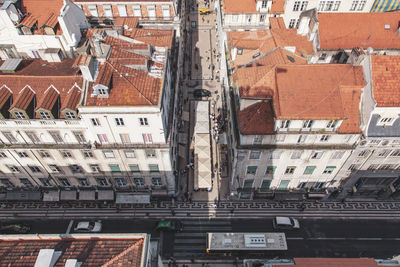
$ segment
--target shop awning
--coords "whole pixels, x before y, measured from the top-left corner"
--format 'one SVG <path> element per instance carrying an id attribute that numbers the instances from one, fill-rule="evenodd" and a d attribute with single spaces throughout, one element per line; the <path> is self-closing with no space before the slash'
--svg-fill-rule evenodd
<path id="1" fill-rule="evenodd" d="M 80 191 L 79 194 L 79 200 L 95 200 L 95 191 L 90 191 L 86 190 L 88 191 Z"/>
<path id="2" fill-rule="evenodd" d="M 123 203 L 132 204 L 146 204 L 150 203 L 150 194 L 146 194 L 128 193 L 117 193 L 116 196 L 116 203 L 119 204 L 125 204 Z"/>
<path id="3" fill-rule="evenodd" d="M 77 192 L 74 190 L 62 190 L 60 193 L 60 200 L 76 200 L 77 198 Z"/>
<path id="4" fill-rule="evenodd" d="M 58 190 L 56 191 L 52 190 L 54 191 L 47 191 L 43 193 L 43 201 L 59 201 L 60 199 L 60 194 Z"/>
<path id="5" fill-rule="evenodd" d="M 383 12 L 396 11 L 400 9 L 400 0 L 375 0 L 375 1 L 371 9 L 371 12 Z"/>
<path id="6" fill-rule="evenodd" d="M 9 200 L 41 200 L 41 192 L 7 192 L 6 195 L 6 199 Z"/>
<path id="7" fill-rule="evenodd" d="M 98 200 L 114 200 L 114 191 L 108 190 L 100 190 L 102 191 L 98 191 Z"/>

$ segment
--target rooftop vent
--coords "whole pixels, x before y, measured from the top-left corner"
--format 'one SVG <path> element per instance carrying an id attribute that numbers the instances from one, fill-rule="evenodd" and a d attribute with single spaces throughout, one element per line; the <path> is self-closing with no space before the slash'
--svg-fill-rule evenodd
<path id="1" fill-rule="evenodd" d="M 65 264 L 65 267 L 80 267 L 81 265 L 81 263 L 76 260 L 78 259 L 68 259 Z"/>
<path id="2" fill-rule="evenodd" d="M 1 65 L 0 70 L 1 71 L 4 73 L 13 73 L 15 72 L 22 61 L 22 59 L 16 59 L 12 58 L 14 59 L 9 59 L 5 60 L 3 64 Z"/>
<path id="3" fill-rule="evenodd" d="M 253 234 L 251 235 L 246 235 L 244 236 L 245 240 L 245 247 L 248 248 L 261 248 L 266 247 L 266 242 L 265 235 L 263 234 L 259 234 L 255 235 Z"/>
<path id="4" fill-rule="evenodd" d="M 56 251 L 53 249 L 41 249 L 37 257 L 34 267 L 53 267 L 60 256 L 61 255 L 61 251 Z"/>
<path id="5" fill-rule="evenodd" d="M 389 24 L 385 24 L 384 27 L 386 29 L 390 29 L 390 25 Z"/>

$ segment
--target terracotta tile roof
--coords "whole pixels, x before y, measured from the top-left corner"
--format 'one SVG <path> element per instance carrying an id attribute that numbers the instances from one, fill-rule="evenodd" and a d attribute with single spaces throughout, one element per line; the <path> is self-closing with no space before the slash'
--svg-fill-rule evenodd
<path id="1" fill-rule="evenodd" d="M 351 49 L 355 47 L 360 47 L 365 48 L 371 47 L 374 49 L 400 49 L 400 37 L 398 31 L 400 17 L 400 13 L 396 12 L 387 12 L 383 13 L 318 13 L 319 27 L 320 49 L 325 50 Z M 385 29 L 385 25 L 390 26 L 390 29 Z"/>
<path id="2" fill-rule="evenodd" d="M 118 239 L 97 237 L 90 239 L 79 238 L 63 239 L 21 240 L 1 240 L 0 245 L 0 256 L 2 266 L 34 266 L 40 249 L 55 249 L 55 251 L 61 251 L 61 254 L 54 266 L 58 267 L 65 266 L 67 259 L 76 259 L 84 266 L 92 267 L 105 266 L 130 266 L 137 267 L 141 266 L 144 238 L 124 238 Z"/>
<path id="3" fill-rule="evenodd" d="M 90 55 L 84 55 L 82 54 L 77 57 L 76 57 L 74 62 L 72 66 L 75 67 L 79 67 L 80 65 L 87 66 L 89 65 L 90 61 L 92 58 L 92 56 Z"/>
<path id="4" fill-rule="evenodd" d="M 276 69 L 277 84 L 276 93 L 274 96 L 274 106 L 276 115 L 278 119 L 347 119 L 346 126 L 355 126 L 346 128 L 347 131 L 356 132 L 361 130 L 354 125 L 358 125 L 358 108 L 356 112 L 352 107 L 344 107 L 351 101 L 356 101 L 359 97 L 360 92 L 365 85 L 363 76 L 362 67 L 354 67 L 350 65 L 344 65 L 328 64 L 322 65 L 315 64 L 311 65 L 301 65 L 279 66 Z M 357 112 L 356 119 L 353 113 Z M 360 103 L 353 103 L 358 106 Z"/>
<path id="5" fill-rule="evenodd" d="M 57 25 L 58 21 L 58 16 L 53 13 L 52 12 L 44 22 L 42 26 L 40 27 L 48 26 L 53 28 Z"/>
<path id="6" fill-rule="evenodd" d="M 256 9 L 256 1 L 252 0 L 223 0 L 222 4 L 223 6 L 223 10 L 225 14 L 237 14 L 250 13 L 254 14 L 259 12 Z"/>
<path id="7" fill-rule="evenodd" d="M 60 107 L 61 112 L 62 111 L 65 109 L 76 110 L 77 107 L 80 102 L 81 98 L 82 91 L 78 88 L 75 86 L 68 91 L 65 97 L 65 99 Z"/>
<path id="8" fill-rule="evenodd" d="M 40 29 L 44 24 L 49 23 L 55 26 L 57 24 L 55 20 L 58 20 L 57 16 L 58 16 L 63 5 L 63 0 L 57 0 L 51 1 L 50 5 L 48 0 L 21 0 L 22 10 L 23 14 L 29 14 L 28 17 L 34 16 L 38 23 L 38 30 L 35 31 L 35 34 L 42 34 L 44 30 Z M 20 23 L 25 25 L 24 22 L 25 19 Z M 61 32 L 57 32 L 58 35 Z M 53 27 L 50 24 L 49 26 Z M 55 17 L 54 19 L 53 14 Z"/>
<path id="9" fill-rule="evenodd" d="M 268 134 L 274 134 L 274 116 L 270 100 L 265 100 L 254 104 L 242 110 L 238 111 L 238 119 L 239 129 L 240 133 L 245 135 Z"/>
<path id="10" fill-rule="evenodd" d="M 48 110 L 52 110 L 53 107 L 59 97 L 59 94 L 53 86 L 51 86 L 44 92 L 44 96 L 38 103 L 35 110 L 37 110 L 41 108 L 44 109 Z"/>
<path id="11" fill-rule="evenodd" d="M 9 100 L 12 95 L 12 91 L 4 85 L 0 88 L 0 107 L 4 107 L 2 106 Z"/>
<path id="12" fill-rule="evenodd" d="M 16 94 L 15 95 L 15 100 L 12 104 L 10 108 L 10 109 L 15 108 L 19 109 L 26 110 L 26 109 L 32 101 L 35 96 L 35 92 L 27 85 L 20 91 Z"/>
<path id="13" fill-rule="evenodd" d="M 272 0 L 272 4 L 271 6 L 270 13 L 275 14 L 283 14 L 284 12 L 285 0 Z"/>
<path id="14" fill-rule="evenodd" d="M 293 265 L 279 265 L 279 267 L 378 267 L 378 265 L 373 258 L 294 258 L 295 264 Z M 278 267 L 278 265 L 271 265 L 274 267 Z"/>
<path id="15" fill-rule="evenodd" d="M 59 63 L 50 63 L 46 61 L 36 59 L 34 60 L 24 60 L 21 64 L 21 69 L 14 73 L 0 73 L 0 87 L 6 85 L 13 93 L 13 102 L 12 107 L 25 109 L 34 95 L 36 98 L 37 107 L 49 108 L 54 102 L 54 89 L 48 90 L 50 86 L 54 86 L 59 93 L 60 101 L 60 105 L 63 106 L 70 90 L 75 84 L 81 88 L 82 86 L 83 80 L 79 73 L 79 69 L 72 67 L 74 59 L 66 59 Z M 35 93 L 35 94 L 27 87 L 28 85 Z M 23 94 L 19 94 L 24 87 Z M 74 107 L 70 109 L 76 110 L 76 104 Z"/>
<path id="16" fill-rule="evenodd" d="M 38 20 L 35 16 L 31 15 L 27 15 L 18 25 L 17 27 L 24 26 L 31 28 L 38 22 Z"/>
<path id="17" fill-rule="evenodd" d="M 374 98 L 378 107 L 400 107 L 400 79 L 399 75 L 400 71 L 400 55 L 387 56 L 389 55 L 371 55 L 372 75 L 373 90 Z"/>

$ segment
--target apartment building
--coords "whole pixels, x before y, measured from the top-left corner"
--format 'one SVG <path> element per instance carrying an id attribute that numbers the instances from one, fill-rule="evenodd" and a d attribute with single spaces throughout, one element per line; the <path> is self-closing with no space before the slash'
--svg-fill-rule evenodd
<path id="1" fill-rule="evenodd" d="M 110 25 L 114 24 L 114 21 L 126 17 L 135 17 L 139 19 L 141 23 L 147 22 L 152 24 L 157 23 L 167 24 L 179 20 L 178 13 L 178 0 L 172 0 L 153 1 L 145 0 L 134 0 L 116 1 L 112 0 L 104 1 L 82 0 L 73 0 L 84 12 L 89 19 L 91 23 L 102 23 Z"/>
<path id="2" fill-rule="evenodd" d="M 0 58 L 3 60 L 10 58 L 41 58 L 51 62 L 58 62 L 65 58 L 72 58 L 74 49 L 81 39 L 82 34 L 82 30 L 88 28 L 88 24 L 84 14 L 77 6 L 68 0 L 64 1 L 60 0 L 53 1 L 51 5 L 45 0 L 20 0 L 16 1 L 3 1 L 0 8 L 0 23 L 2 26 L 0 30 Z"/>
<path id="3" fill-rule="evenodd" d="M 263 29 L 269 26 L 269 17 L 279 17 L 283 15 L 284 9 L 284 0 L 244 0 L 246 1 L 240 0 L 226 0 L 221 3 L 222 6 L 221 11 L 222 11 L 223 25 L 225 29 L 233 30 L 238 29 Z"/>
<path id="4" fill-rule="evenodd" d="M 399 93 L 399 80 L 397 76 L 400 64 L 400 56 L 396 55 L 362 55 L 362 64 L 367 83 L 363 97 L 365 105 L 362 106 L 362 114 L 361 118 L 363 133 L 363 137 L 336 177 L 342 181 L 342 188 L 337 192 L 339 198 L 349 197 L 388 198 L 398 198 L 400 186 L 400 166 L 399 162 L 400 152 L 400 137 L 399 128 L 400 120 L 399 116 L 400 103 L 398 99 Z"/>
<path id="5" fill-rule="evenodd" d="M 11 189 L 22 187 L 26 189 L 37 187 L 52 189 L 69 190 L 70 199 L 95 199 L 95 190 L 125 193 L 139 193 L 153 196 L 167 196 L 175 193 L 175 182 L 173 167 L 176 152 L 173 148 L 173 134 L 171 110 L 173 106 L 170 53 L 173 43 L 173 31 L 152 30 L 138 27 L 138 20 L 134 18 L 126 18 L 117 30 L 89 29 L 85 35 L 87 39 L 76 49 L 80 54 L 76 59 L 65 59 L 60 62 L 47 62 L 39 59 L 31 60 L 12 59 L 2 63 L 0 77 L 2 101 L 1 139 L 2 143 L 0 168 L 2 177 L 0 181 L 4 188 Z"/>
<path id="6" fill-rule="evenodd" d="M 342 13 L 366 13 L 370 12 L 373 5 L 375 1 L 373 0 L 310 0 L 304 1 L 300 0 L 286 0 L 284 5 L 284 9 L 283 16 L 286 27 L 291 28 L 296 28 L 299 26 L 300 18 L 301 13 L 305 11 L 314 9 L 320 14 L 327 13 L 331 14 Z"/>

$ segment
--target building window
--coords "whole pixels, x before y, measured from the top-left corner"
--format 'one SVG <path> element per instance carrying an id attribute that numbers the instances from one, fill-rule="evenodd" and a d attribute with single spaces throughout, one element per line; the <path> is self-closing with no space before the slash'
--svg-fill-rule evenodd
<path id="1" fill-rule="evenodd" d="M 281 150 L 275 150 L 271 153 L 271 157 L 269 158 L 274 159 L 280 159 L 282 152 Z"/>
<path id="2" fill-rule="evenodd" d="M 136 5 L 133 6 L 134 17 L 139 17 L 140 19 L 141 15 L 141 10 L 140 6 Z"/>
<path id="3" fill-rule="evenodd" d="M 291 159 L 300 159 L 301 155 L 302 155 L 302 151 L 298 150 L 296 151 L 294 151 L 291 156 Z"/>
<path id="4" fill-rule="evenodd" d="M 127 158 L 135 158 L 135 154 L 134 151 L 124 151 L 126 159 Z"/>
<path id="5" fill-rule="evenodd" d="M 143 187 L 145 186 L 144 181 L 144 179 L 142 178 L 137 177 L 133 179 L 136 186 L 137 187 Z"/>
<path id="6" fill-rule="evenodd" d="M 9 170 L 13 173 L 20 173 L 20 171 L 18 167 L 13 165 L 9 165 L 11 166 L 7 166 Z"/>
<path id="7" fill-rule="evenodd" d="M 320 139 L 321 142 L 327 142 L 329 140 L 330 136 L 328 135 L 322 135 Z"/>
<path id="8" fill-rule="evenodd" d="M 391 122 L 393 118 L 382 118 L 380 121 L 380 123 L 387 123 Z"/>
<path id="9" fill-rule="evenodd" d="M 389 155 L 392 157 L 400 157 L 400 150 L 398 149 L 396 150 L 395 150 Z"/>
<path id="10" fill-rule="evenodd" d="M 289 24 L 288 28 L 289 27 L 290 28 L 294 28 L 296 24 L 296 19 L 290 19 Z M 283 128 L 282 125 L 281 128 Z"/>
<path id="11" fill-rule="evenodd" d="M 262 182 L 260 188 L 262 190 L 268 190 L 270 188 L 271 180 L 262 180 Z"/>
<path id="12" fill-rule="evenodd" d="M 115 184 L 116 182 L 117 187 L 126 187 L 127 185 L 125 178 L 121 177 L 117 177 L 119 178 L 114 178 Z"/>
<path id="13" fill-rule="evenodd" d="M 276 135 L 275 136 L 276 142 L 284 142 L 286 138 L 286 135 L 280 134 Z"/>
<path id="14" fill-rule="evenodd" d="M 265 22 L 266 16 L 265 14 L 261 14 L 260 17 L 260 22 Z"/>
<path id="15" fill-rule="evenodd" d="M 81 167 L 79 165 L 75 164 L 71 165 L 69 165 L 69 169 L 70 169 L 72 173 L 81 173 L 82 171 Z"/>
<path id="16" fill-rule="evenodd" d="M 334 2 L 332 1 L 328 1 L 326 2 L 325 11 L 331 11 L 333 7 Z"/>
<path id="17" fill-rule="evenodd" d="M 296 1 L 294 2 L 293 11 L 299 11 L 300 5 L 300 1 Z"/>
<path id="18" fill-rule="evenodd" d="M 107 158 L 115 158 L 113 151 L 103 151 L 104 157 Z"/>
<path id="19" fill-rule="evenodd" d="M 319 56 L 318 60 L 321 61 L 325 61 L 327 56 L 327 53 L 323 53 Z"/>
<path id="20" fill-rule="evenodd" d="M 125 125 L 124 122 L 123 118 L 115 118 L 115 122 L 117 126 L 124 126 Z"/>
<path id="21" fill-rule="evenodd" d="M 5 152 L 0 151 L 0 158 L 7 158 L 7 156 Z"/>
<path id="22" fill-rule="evenodd" d="M 129 134 L 125 133 L 127 134 L 120 134 L 120 138 L 122 143 L 125 144 L 130 144 L 131 142 Z"/>
<path id="23" fill-rule="evenodd" d="M 0 179 L 1 183 L 6 187 L 9 188 L 13 188 L 15 187 L 14 184 L 11 183 L 9 179 L 5 178 L 1 178 L 3 179 Z"/>
<path id="24" fill-rule="evenodd" d="M 396 165 L 392 164 L 383 164 L 379 166 L 378 170 L 394 170 Z"/>
<path id="25" fill-rule="evenodd" d="M 101 169 L 99 165 L 95 164 L 91 164 L 90 167 L 92 172 L 95 173 L 100 173 L 101 171 Z"/>
<path id="26" fill-rule="evenodd" d="M 54 141 L 58 144 L 60 144 L 64 143 L 64 142 L 60 134 L 60 132 L 56 131 L 49 131 L 49 133 L 52 137 Z"/>
<path id="27" fill-rule="evenodd" d="M 232 15 L 232 22 L 238 22 L 238 15 Z"/>
<path id="28" fill-rule="evenodd" d="M 282 129 L 288 129 L 288 128 L 290 124 L 290 120 L 285 120 L 281 121 L 280 129 L 281 128 Z"/>
<path id="29" fill-rule="evenodd" d="M 120 17 L 126 17 L 127 15 L 126 6 L 124 5 L 117 5 L 118 11 Z"/>
<path id="30" fill-rule="evenodd" d="M 316 166 L 307 166 L 305 169 L 303 174 L 305 175 L 309 175 L 313 174 L 313 173 L 316 168 Z"/>
<path id="31" fill-rule="evenodd" d="M 52 164 L 53 165 L 49 165 L 49 169 L 53 172 L 58 173 L 62 173 L 62 171 L 59 166 Z"/>
<path id="32" fill-rule="evenodd" d="M 267 166 L 266 173 L 266 175 L 273 175 L 275 173 L 276 167 L 277 166 Z"/>
<path id="33" fill-rule="evenodd" d="M 152 185 L 156 187 L 160 187 L 163 186 L 162 182 L 161 177 L 153 177 L 152 180 Z"/>
<path id="34" fill-rule="evenodd" d="M 30 132 L 25 132 L 28 137 L 34 144 L 41 143 L 41 141 L 37 135 L 36 134 L 36 133 L 29 131 Z"/>
<path id="35" fill-rule="evenodd" d="M 140 169 L 138 164 L 130 164 L 129 167 L 131 172 L 140 172 Z"/>
<path id="36" fill-rule="evenodd" d="M 100 143 L 104 144 L 108 143 L 108 138 L 106 134 L 97 134 L 97 136 L 99 140 Z"/>
<path id="37" fill-rule="evenodd" d="M 281 180 L 281 181 L 278 187 L 278 190 L 283 190 L 287 189 L 288 186 L 290 182 L 290 180 Z"/>
<path id="38" fill-rule="evenodd" d="M 327 166 L 323 172 L 323 174 L 331 174 L 334 170 L 336 167 L 334 166 Z"/>
<path id="39" fill-rule="evenodd" d="M 82 150 L 82 153 L 85 158 L 94 158 L 94 155 L 92 151 L 90 150 Z"/>
<path id="40" fill-rule="evenodd" d="M 293 174 L 296 168 L 295 166 L 288 166 L 285 171 L 285 174 Z"/>
<path id="41" fill-rule="evenodd" d="M 103 186 L 104 187 L 109 185 L 109 184 L 106 178 L 101 177 L 97 177 L 96 180 L 99 186 Z"/>
<path id="42" fill-rule="evenodd" d="M 345 152 L 343 151 L 336 151 L 332 154 L 331 159 L 341 159 L 343 156 Z"/>
<path id="43" fill-rule="evenodd" d="M 159 172 L 159 168 L 158 164 L 149 164 L 149 168 L 150 172 Z"/>
<path id="44" fill-rule="evenodd" d="M 66 119 L 76 119 L 76 116 L 74 112 L 67 112 L 63 113 L 65 114 Z"/>
<path id="45" fill-rule="evenodd" d="M 146 157 L 149 158 L 155 158 L 156 156 L 156 151 L 154 150 L 146 150 Z"/>
<path id="46" fill-rule="evenodd" d="M 14 115 L 16 119 L 26 119 L 26 117 L 24 113 L 23 112 L 19 112 L 17 111 L 13 113 L 15 114 Z"/>
<path id="47" fill-rule="evenodd" d="M 246 174 L 250 174 L 255 175 L 257 171 L 257 168 L 259 167 L 255 166 L 247 166 L 247 169 Z"/>
<path id="48" fill-rule="evenodd" d="M 28 158 L 29 157 L 27 153 L 23 151 L 16 151 L 17 155 L 21 158 Z"/>
<path id="49" fill-rule="evenodd" d="M 112 18 L 113 16 L 112 8 L 111 5 L 103 5 L 103 9 L 105 17 Z"/>
<path id="50" fill-rule="evenodd" d="M 378 157 L 387 157 L 391 152 L 391 150 L 386 149 L 378 152 Z"/>
<path id="51" fill-rule="evenodd" d="M 303 129 L 309 129 L 311 128 L 314 121 L 312 120 L 305 120 L 303 123 Z"/>
<path id="52" fill-rule="evenodd" d="M 300 9 L 300 11 L 302 11 L 306 10 L 308 5 L 308 1 L 302 1 Z"/>
<path id="53" fill-rule="evenodd" d="M 260 159 L 261 153 L 261 151 L 250 151 L 249 159 L 251 160 L 252 159 L 256 159 L 256 160 Z"/>
<path id="54" fill-rule="evenodd" d="M 356 10 L 361 11 L 364 9 L 364 8 L 366 4 L 366 1 L 364 0 L 365 1 L 360 1 L 359 6 L 358 4 L 358 9 Z"/>
<path id="55" fill-rule="evenodd" d="M 243 53 L 243 49 L 241 48 L 237 48 L 237 53 L 238 55 L 242 55 Z"/>
<path id="56" fill-rule="evenodd" d="M 355 0 L 357 1 L 353 1 L 351 7 L 350 6 L 350 11 L 355 11 L 359 1 Z"/>
<path id="57" fill-rule="evenodd" d="M 348 169 L 350 171 L 354 171 L 358 169 L 359 169 L 360 165 L 361 164 L 351 164 Z"/>
<path id="58" fill-rule="evenodd" d="M 313 152 L 311 158 L 312 159 L 320 159 L 323 155 L 324 152 L 320 151 L 316 151 L 318 152 Z"/>
<path id="59" fill-rule="evenodd" d="M 257 136 L 255 136 L 253 140 L 253 144 L 262 144 L 263 140 L 263 136 L 259 135 Z"/>
<path id="60" fill-rule="evenodd" d="M 93 118 L 89 119 L 91 120 L 93 126 L 101 126 L 100 120 L 97 118 Z"/>
<path id="61" fill-rule="evenodd" d="M 73 132 L 74 135 L 77 141 L 82 144 L 85 143 L 86 143 L 86 139 L 83 133 L 84 132 Z"/>
<path id="62" fill-rule="evenodd" d="M 51 158 L 51 156 L 49 152 L 44 150 L 39 150 L 39 155 L 43 158 Z"/>
<path id="63" fill-rule="evenodd" d="M 304 143 L 305 141 L 307 136 L 305 135 L 299 135 L 297 142 L 298 143 Z"/>
<path id="64" fill-rule="evenodd" d="M 368 155 L 369 154 L 369 150 L 364 150 L 360 151 L 360 153 L 358 155 L 358 157 L 364 157 Z"/>
<path id="65" fill-rule="evenodd" d="M 88 6 L 90 14 L 90 15 L 94 17 L 98 17 L 97 6 L 95 5 L 90 5 Z"/>
<path id="66" fill-rule="evenodd" d="M 253 188 L 254 180 L 255 179 L 246 179 L 244 182 L 243 189 L 251 189 Z"/>
<path id="67" fill-rule="evenodd" d="M 148 133 L 144 133 L 146 134 L 142 134 L 144 143 L 147 144 L 151 144 L 153 143 L 152 139 L 152 135 Z"/>
<path id="68" fill-rule="evenodd" d="M 300 182 L 297 187 L 297 188 L 302 189 L 300 188 L 305 188 L 307 184 L 307 181 L 302 181 L 304 182 Z"/>
<path id="69" fill-rule="evenodd" d="M 170 7 L 167 5 L 163 5 L 162 8 L 162 12 L 164 19 L 168 19 L 170 16 Z"/>
<path id="70" fill-rule="evenodd" d="M 378 169 L 379 165 L 377 164 L 372 164 L 366 169 L 370 170 L 374 170 Z"/>
<path id="71" fill-rule="evenodd" d="M 21 184 L 22 184 L 26 187 L 29 188 L 33 188 L 33 186 L 31 182 L 26 178 L 21 178 L 19 179 Z"/>
<path id="72" fill-rule="evenodd" d="M 71 152 L 66 150 L 64 150 L 60 152 L 63 158 L 73 158 Z"/>
<path id="73" fill-rule="evenodd" d="M 70 187 L 71 185 L 68 179 L 66 178 L 58 178 L 58 179 L 62 186 L 66 187 Z"/>
<path id="74" fill-rule="evenodd" d="M 334 8 L 333 6 L 333 11 L 338 11 L 341 3 L 341 1 L 335 1 Z"/>
<path id="75" fill-rule="evenodd" d="M 261 8 L 267 8 L 267 2 L 269 2 L 265 0 L 263 1 L 262 2 Z"/>
<path id="76" fill-rule="evenodd" d="M 320 189 L 324 187 L 325 183 L 326 182 L 316 182 L 313 187 L 315 189 Z"/>
<path id="77" fill-rule="evenodd" d="M 118 164 L 110 164 L 109 167 L 112 173 L 113 172 L 121 172 L 120 168 Z"/>
<path id="78" fill-rule="evenodd" d="M 42 119 L 51 119 L 52 118 L 50 114 L 47 112 L 40 111 L 39 114 L 39 115 L 41 118 Z"/>
<path id="79" fill-rule="evenodd" d="M 82 186 L 86 187 L 90 186 L 89 182 L 88 182 L 87 178 L 79 178 L 77 179 L 80 186 Z"/>
<path id="80" fill-rule="evenodd" d="M 319 4 L 318 11 L 323 11 L 325 6 L 325 1 L 320 1 Z"/>
<path id="81" fill-rule="evenodd" d="M 380 144 L 381 140 L 377 139 L 373 139 L 375 140 L 370 140 L 369 144 L 373 145 L 377 145 Z"/>
<path id="82" fill-rule="evenodd" d="M 334 129 L 337 123 L 337 121 L 335 120 L 330 120 L 327 125 L 326 128 L 327 129 Z"/>
<path id="83" fill-rule="evenodd" d="M 39 178 L 39 180 L 42 184 L 43 186 L 47 187 L 51 187 L 52 185 L 50 182 L 50 180 L 46 178 Z"/>
<path id="84" fill-rule="evenodd" d="M 17 139 L 14 136 L 11 132 L 2 132 L 5 137 L 9 142 L 13 144 L 18 143 Z"/>

